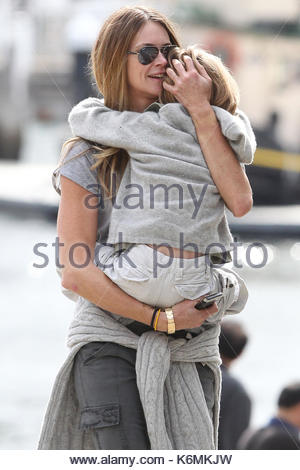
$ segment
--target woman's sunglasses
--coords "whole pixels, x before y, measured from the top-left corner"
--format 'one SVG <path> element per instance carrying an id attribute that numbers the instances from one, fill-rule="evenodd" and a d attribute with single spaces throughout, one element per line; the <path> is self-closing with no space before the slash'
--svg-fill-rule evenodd
<path id="1" fill-rule="evenodd" d="M 154 61 L 158 55 L 160 51 L 167 60 L 168 56 L 168 55 L 172 48 L 177 47 L 176 45 L 167 45 L 160 48 L 159 48 L 155 46 L 145 46 L 138 51 L 137 52 L 127 51 L 128 54 L 133 54 L 138 55 L 138 59 L 141 64 L 143 65 L 147 65 Z"/>

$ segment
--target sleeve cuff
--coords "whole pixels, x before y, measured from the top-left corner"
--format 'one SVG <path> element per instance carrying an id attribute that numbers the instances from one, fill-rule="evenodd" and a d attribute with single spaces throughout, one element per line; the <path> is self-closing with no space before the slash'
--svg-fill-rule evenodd
<path id="1" fill-rule="evenodd" d="M 221 108 L 216 106 L 212 106 L 220 125 L 222 133 L 227 139 L 232 148 L 235 153 L 237 158 L 241 163 L 248 164 L 252 163 L 256 147 L 256 140 L 249 120 L 245 114 L 241 110 L 237 110 L 236 116 Z"/>

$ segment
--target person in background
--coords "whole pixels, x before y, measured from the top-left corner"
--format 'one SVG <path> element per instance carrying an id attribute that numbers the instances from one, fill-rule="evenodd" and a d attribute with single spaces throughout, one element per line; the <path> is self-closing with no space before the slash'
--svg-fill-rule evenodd
<path id="1" fill-rule="evenodd" d="M 221 368 L 222 378 L 222 384 L 219 427 L 218 448 L 223 449 L 232 450 L 237 448 L 237 443 L 241 435 L 249 426 L 251 411 L 251 401 L 249 395 L 240 381 L 236 378 L 232 376 L 229 370 L 232 364 L 242 353 L 248 341 L 248 337 L 241 324 L 235 321 L 223 321 L 221 325 L 221 331 L 219 345 L 219 349 L 222 362 Z"/>
<path id="2" fill-rule="evenodd" d="M 276 416 L 272 417 L 267 425 L 250 434 L 246 433 L 242 436 L 238 444 L 238 448 L 242 450 L 300 450 L 300 382 L 290 384 L 283 388 L 279 396 L 277 404 L 278 408 Z"/>

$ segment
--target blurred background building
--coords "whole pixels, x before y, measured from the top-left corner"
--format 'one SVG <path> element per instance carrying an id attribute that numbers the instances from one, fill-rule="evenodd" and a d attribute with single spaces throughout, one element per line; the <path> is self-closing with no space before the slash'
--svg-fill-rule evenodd
<path id="1" fill-rule="evenodd" d="M 270 10 L 268 3 L 257 0 L 247 3 L 234 0 L 166 0 L 161 2 L 147 1 L 142 3 L 160 8 L 179 24 L 184 44 L 199 43 L 222 58 L 235 75 L 241 90 L 241 108 L 248 114 L 255 129 L 259 146 L 254 165 L 248 172 L 253 187 L 255 204 L 300 203 L 300 108 L 299 104 L 300 86 L 300 0 L 274 1 Z M 65 138 L 66 128 L 58 124 L 64 122 L 73 103 L 95 93 L 88 68 L 88 56 L 100 26 L 109 13 L 126 3 L 121 1 L 77 0 L 56 0 L 47 4 L 40 0 L 2 0 L 0 7 L 1 24 L 0 35 L 0 83 L 1 87 L 0 132 L 0 159 L 21 159 L 28 146 L 28 135 L 34 139 L 39 122 L 53 123 L 53 134 L 61 127 L 61 141 Z M 125 4 L 136 4 L 129 1 Z"/>

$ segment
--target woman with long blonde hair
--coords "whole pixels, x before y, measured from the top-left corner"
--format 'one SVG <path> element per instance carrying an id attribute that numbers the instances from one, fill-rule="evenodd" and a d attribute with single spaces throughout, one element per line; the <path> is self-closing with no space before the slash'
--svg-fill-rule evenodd
<path id="1" fill-rule="evenodd" d="M 97 242 L 106 243 L 112 207 L 118 186 L 126 169 L 128 156 L 125 150 L 111 147 L 101 148 L 93 143 L 80 140 L 73 140 L 55 177 L 55 184 L 61 195 L 58 219 L 58 233 L 61 246 L 62 286 L 78 296 L 74 320 L 71 325 L 68 342 L 70 353 L 57 378 L 48 408 L 40 441 L 40 449 L 216 449 L 220 383 L 218 344 L 219 327 L 201 329 L 205 319 L 218 311 L 216 304 L 200 311 L 195 308 L 196 299 L 183 301 L 157 314 L 158 310 L 126 294 L 99 269 L 94 261 Z M 252 200 L 249 182 L 228 142 L 224 137 L 210 103 L 211 81 L 206 73 L 198 73 L 192 62 L 185 69 L 179 62 L 173 71 L 166 71 L 167 57 L 171 46 L 179 46 L 173 27 L 165 17 L 156 11 L 142 7 L 126 7 L 116 12 L 104 23 L 92 52 L 93 69 L 97 85 L 104 98 L 104 104 L 113 110 L 142 112 L 161 96 L 163 89 L 173 94 L 188 111 L 193 121 L 201 149 L 214 182 L 229 209 L 238 216 L 247 212 L 251 206 Z M 225 291 L 223 311 L 233 304 L 233 295 Z M 162 83 L 168 72 L 173 84 Z M 197 335 L 191 335 L 189 330 L 201 327 Z M 224 275 L 219 284 L 230 279 Z M 184 252 L 182 258 L 189 258 L 189 254 Z M 114 173 L 118 179 L 114 187 Z M 155 330 L 150 326 L 155 320 Z"/>

